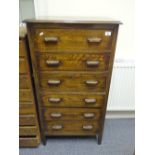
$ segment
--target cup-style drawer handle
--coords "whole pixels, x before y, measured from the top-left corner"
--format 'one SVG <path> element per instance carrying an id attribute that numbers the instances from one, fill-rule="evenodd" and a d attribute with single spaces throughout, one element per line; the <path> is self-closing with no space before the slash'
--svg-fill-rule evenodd
<path id="1" fill-rule="evenodd" d="M 83 129 L 86 130 L 92 130 L 93 128 L 93 126 L 91 125 L 83 125 Z"/>
<path id="2" fill-rule="evenodd" d="M 50 98 L 47 100 L 51 103 L 57 103 L 61 102 L 61 98 Z"/>
<path id="3" fill-rule="evenodd" d="M 96 115 L 93 113 L 84 113 L 84 117 L 87 118 L 92 118 Z"/>
<path id="4" fill-rule="evenodd" d="M 91 38 L 87 38 L 88 43 L 100 43 L 102 40 L 102 38 L 96 37 L 89 37 Z"/>
<path id="5" fill-rule="evenodd" d="M 62 114 L 60 113 L 51 113 L 51 117 L 58 118 L 62 116 Z"/>
<path id="6" fill-rule="evenodd" d="M 60 65 L 60 61 L 58 60 L 46 60 L 46 64 L 49 66 L 56 66 Z"/>
<path id="7" fill-rule="evenodd" d="M 59 80 L 48 80 L 47 84 L 48 82 L 48 85 L 58 85 L 62 82 Z"/>
<path id="8" fill-rule="evenodd" d="M 89 67 L 95 67 L 99 65 L 99 61 L 86 61 L 86 65 Z"/>
<path id="9" fill-rule="evenodd" d="M 56 130 L 60 130 L 64 127 L 61 125 L 54 125 L 53 124 L 52 129 Z"/>
<path id="10" fill-rule="evenodd" d="M 90 86 L 94 86 L 98 84 L 98 81 L 94 80 L 87 80 L 85 83 Z"/>
<path id="11" fill-rule="evenodd" d="M 57 38 L 59 37 L 45 37 L 44 40 L 46 42 L 57 43 L 59 39 Z"/>
<path id="12" fill-rule="evenodd" d="M 92 103 L 96 103 L 96 99 L 92 99 L 94 98 L 90 99 L 84 99 L 85 103 L 89 103 L 87 104 Z"/>

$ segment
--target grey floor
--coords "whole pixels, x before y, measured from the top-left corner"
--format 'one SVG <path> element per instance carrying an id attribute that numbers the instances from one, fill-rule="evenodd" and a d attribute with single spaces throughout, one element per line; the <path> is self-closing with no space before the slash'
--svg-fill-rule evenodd
<path id="1" fill-rule="evenodd" d="M 101 145 L 97 145 L 97 142 L 95 138 L 80 138 L 76 137 L 72 138 L 51 138 L 47 139 L 47 143 L 45 147 L 41 144 L 38 148 L 22 148 L 19 150 L 19 154 L 22 155 L 133 155 L 135 142 L 134 143 L 135 136 L 135 132 L 134 134 L 135 128 L 135 120 L 133 119 L 107 119 L 105 123 L 105 128 L 104 132 L 103 141 Z"/>

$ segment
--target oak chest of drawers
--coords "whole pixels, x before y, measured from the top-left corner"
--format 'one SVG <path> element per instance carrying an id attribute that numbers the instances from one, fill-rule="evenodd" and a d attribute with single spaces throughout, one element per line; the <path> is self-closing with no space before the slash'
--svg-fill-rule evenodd
<path id="1" fill-rule="evenodd" d="M 97 136 L 98 140 L 98 144 L 100 144 L 102 139 L 102 133 L 106 109 L 111 77 L 114 58 L 117 34 L 120 22 L 114 21 L 93 21 L 63 20 L 58 20 L 52 19 L 48 20 L 36 19 L 34 20 L 26 20 L 28 32 L 28 36 L 30 47 L 30 51 L 35 81 L 35 87 L 37 95 L 41 126 L 42 139 L 45 144 L 46 140 L 46 136 Z"/>
<path id="2" fill-rule="evenodd" d="M 20 28 L 19 48 L 19 143 L 20 147 L 35 147 L 39 145 L 40 141 L 40 137 L 37 113 L 36 108 L 34 95 L 31 76 L 30 66 L 28 58 L 28 47 L 26 35 L 26 31 L 24 28 Z"/>

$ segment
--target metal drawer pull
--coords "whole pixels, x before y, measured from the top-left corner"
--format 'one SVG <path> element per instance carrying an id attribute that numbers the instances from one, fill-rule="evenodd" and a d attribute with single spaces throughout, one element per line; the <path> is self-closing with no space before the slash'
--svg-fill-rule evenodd
<path id="1" fill-rule="evenodd" d="M 93 113 L 84 113 L 84 117 L 87 118 L 92 118 L 96 115 Z"/>
<path id="2" fill-rule="evenodd" d="M 57 103 L 61 102 L 61 98 L 49 98 L 48 101 L 52 103 Z"/>
<path id="3" fill-rule="evenodd" d="M 58 60 L 47 60 L 46 63 L 48 66 L 56 66 L 60 65 L 60 61 Z"/>
<path id="4" fill-rule="evenodd" d="M 63 128 L 63 126 L 61 125 L 54 125 L 53 124 L 52 129 L 57 130 L 59 130 Z"/>
<path id="5" fill-rule="evenodd" d="M 58 37 L 45 37 L 44 40 L 45 42 L 49 42 L 56 43 L 58 42 Z"/>
<path id="6" fill-rule="evenodd" d="M 102 40 L 102 38 L 94 37 L 90 38 L 87 39 L 88 43 L 100 43 Z"/>
<path id="7" fill-rule="evenodd" d="M 94 66 L 95 67 L 99 65 L 99 61 L 86 61 L 86 65 L 92 67 Z"/>
<path id="8" fill-rule="evenodd" d="M 96 103 L 96 99 L 84 99 L 85 103 Z"/>
<path id="9" fill-rule="evenodd" d="M 59 80 L 48 80 L 47 84 L 48 82 L 48 85 L 58 85 L 62 82 Z"/>
<path id="10" fill-rule="evenodd" d="M 60 113 L 51 113 L 51 117 L 58 118 L 62 116 L 62 114 Z"/>
<path id="11" fill-rule="evenodd" d="M 92 80 L 87 80 L 86 83 L 88 85 L 93 86 L 98 84 L 98 81 Z"/>
<path id="12" fill-rule="evenodd" d="M 83 125 L 83 129 L 86 130 L 92 130 L 93 128 L 93 126 L 91 125 Z"/>

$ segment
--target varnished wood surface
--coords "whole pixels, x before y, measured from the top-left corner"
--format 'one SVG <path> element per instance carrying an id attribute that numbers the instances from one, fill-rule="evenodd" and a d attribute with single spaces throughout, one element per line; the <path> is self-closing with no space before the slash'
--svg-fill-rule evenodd
<path id="1" fill-rule="evenodd" d="M 69 54 L 51 54 L 45 53 L 47 54 L 39 55 L 37 56 L 38 68 L 41 71 L 97 71 L 106 71 L 108 70 L 109 58 L 110 57 L 109 54 L 74 54 L 75 53 Z M 60 62 L 59 65 L 55 66 L 48 65 L 47 62 L 52 60 L 57 60 Z M 98 66 L 89 66 L 87 65 L 87 61 L 97 61 L 99 62 Z"/>
<path id="2" fill-rule="evenodd" d="M 99 109 L 80 108 L 71 108 L 73 109 L 69 108 L 43 108 L 43 110 L 45 118 L 46 121 L 61 120 L 96 120 L 100 119 L 100 114 L 101 110 Z M 87 114 L 88 113 L 91 113 L 92 114 L 93 112 L 94 116 L 89 118 L 88 118 L 83 115 Z M 63 115 L 58 117 L 50 116 L 53 114 L 54 116 L 55 112 L 57 114 Z"/>
<path id="3" fill-rule="evenodd" d="M 66 29 L 36 29 L 35 32 L 34 40 L 35 42 L 34 47 L 36 51 L 41 52 L 53 52 L 58 51 L 59 53 L 64 50 L 81 52 L 83 51 L 87 52 L 92 51 L 96 53 L 97 52 L 101 52 L 102 49 L 106 50 L 110 50 L 111 49 L 112 39 L 113 31 L 112 29 L 106 30 L 88 30 L 76 29 L 78 30 L 72 29 L 68 29 L 66 32 Z M 56 42 L 51 40 L 51 41 L 46 42 L 45 38 L 55 38 L 53 37 L 57 38 L 57 41 Z M 112 33 L 111 34 L 110 36 L 106 36 L 104 35 L 108 32 Z M 95 39 L 99 39 L 102 41 L 96 42 L 95 42 Z M 91 39 L 91 42 L 89 42 L 89 39 Z"/>
<path id="4" fill-rule="evenodd" d="M 32 85 L 32 81 L 29 61 L 28 56 L 28 49 L 26 37 L 26 33 L 25 28 L 21 28 L 23 29 L 20 29 L 19 44 L 19 136 L 23 136 L 25 137 L 19 138 L 19 143 L 20 147 L 33 147 L 38 145 L 40 141 L 39 125 L 38 122 L 36 107 L 34 98 L 34 94 Z M 35 137 L 30 137 L 33 136 Z"/>
<path id="5" fill-rule="evenodd" d="M 102 92 L 105 90 L 106 86 L 106 75 L 103 75 L 105 74 L 98 72 L 100 73 L 86 73 L 88 72 L 83 73 L 79 72 L 75 73 L 60 73 L 62 72 L 56 73 L 49 72 L 47 73 L 40 73 L 40 86 L 43 90 L 46 89 L 45 91 L 49 90 L 50 91 L 63 92 L 61 91 L 72 92 L 70 91 L 79 92 L 81 91 L 86 92 L 84 91 L 93 92 Z M 51 80 L 56 80 L 60 81 L 60 84 L 56 85 L 52 84 L 50 84 L 47 82 Z M 87 83 L 90 81 L 95 81 L 98 83 L 96 84 L 91 84 Z"/>
<path id="6" fill-rule="evenodd" d="M 105 116 L 110 85 L 112 69 L 114 58 L 117 34 L 118 30 L 119 22 L 102 21 L 98 22 L 90 21 L 76 21 L 71 22 L 67 21 L 51 20 L 26 20 L 28 30 L 28 34 L 30 46 L 30 51 L 35 81 L 35 87 L 37 94 L 39 109 L 39 113 L 41 117 L 42 135 L 43 141 L 45 145 L 45 136 L 50 135 L 98 135 L 98 144 L 100 144 L 102 140 L 103 123 Z M 84 132 L 81 126 L 83 121 L 90 123 L 95 122 L 96 128 L 94 131 Z M 84 106 L 82 101 L 83 97 L 89 97 L 96 98 L 96 104 L 89 106 Z M 84 86 L 82 81 L 89 79 L 89 83 L 97 84 L 95 90 L 92 86 L 87 89 Z M 83 118 L 83 112 L 91 112 L 86 116 L 94 116 L 91 118 Z M 97 79 L 100 82 L 92 81 L 89 78 Z M 55 129 L 62 127 L 59 125 L 66 126 L 60 130 Z M 91 109 L 96 114 L 92 115 Z M 54 130 L 52 125 L 56 125 Z M 48 86 L 47 83 L 51 85 L 52 82 L 52 86 Z M 104 96 L 103 96 L 99 93 L 104 93 Z M 54 101 L 58 103 L 50 103 Z M 71 127 L 71 124 L 76 127 Z M 63 101 L 59 100 L 60 97 Z M 89 61 L 89 63 L 85 62 Z M 107 73 L 105 77 L 105 73 Z"/>
<path id="7" fill-rule="evenodd" d="M 38 17 L 30 19 L 23 20 L 25 21 L 23 22 L 30 23 L 47 23 L 54 24 L 52 23 L 66 24 L 64 23 L 69 24 L 121 24 L 121 22 L 117 20 L 111 19 L 113 18 L 105 17 L 100 18 L 98 17 L 71 17 L 67 16 L 63 17 L 49 16 L 44 16 L 42 17 Z"/>
<path id="8" fill-rule="evenodd" d="M 80 136 L 84 135 L 85 136 L 92 135 L 96 135 L 98 131 L 98 122 L 94 121 L 54 121 L 46 123 L 46 135 L 51 136 L 49 135 L 65 136 Z M 89 126 L 87 125 L 91 125 L 93 128 L 89 130 L 85 130 L 84 131 L 83 126 Z M 57 125 L 62 126 L 62 129 L 58 129 L 60 130 L 53 129 L 53 125 L 54 126 Z"/>
<path id="9" fill-rule="evenodd" d="M 49 107 L 58 107 L 56 108 L 61 107 L 91 107 L 89 108 L 98 107 L 102 107 L 104 103 L 104 99 L 105 95 L 103 94 L 88 94 L 90 93 L 85 94 L 81 93 L 82 94 L 72 94 L 68 93 L 66 94 L 51 92 L 46 92 L 42 94 L 42 106 Z M 54 102 L 50 101 L 50 99 L 55 99 L 56 101 Z"/>

